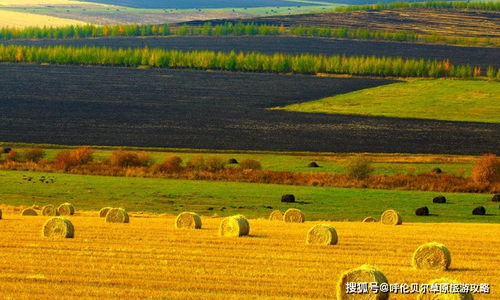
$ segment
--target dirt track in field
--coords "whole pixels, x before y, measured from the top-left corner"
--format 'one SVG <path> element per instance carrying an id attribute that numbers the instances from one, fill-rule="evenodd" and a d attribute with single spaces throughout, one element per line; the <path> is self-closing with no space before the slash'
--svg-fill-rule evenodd
<path id="1" fill-rule="evenodd" d="M 432 45 L 390 42 L 341 40 L 321 38 L 261 36 L 235 37 L 228 36 L 224 37 L 197 37 L 190 36 L 186 37 L 179 37 L 121 38 L 76 39 L 72 40 L 19 40 L 0 43 L 25 45 L 42 46 L 62 45 L 79 47 L 86 46 L 93 46 L 118 48 L 141 47 L 175 49 L 186 51 L 201 50 L 221 51 L 228 52 L 232 50 L 249 52 L 254 51 L 266 53 L 285 53 L 290 54 L 307 53 L 333 55 L 350 55 L 354 56 L 367 55 L 433 59 L 442 60 L 448 59 L 454 64 L 469 64 L 481 67 L 485 70 L 490 64 L 500 68 L 500 50 L 493 48 L 469 47 L 459 47 L 439 45 Z"/>
<path id="2" fill-rule="evenodd" d="M 146 146 L 223 149 L 286 150 L 349 152 L 392 152 L 478 154 L 488 152 L 497 152 L 500 147 L 500 125 L 475 123 L 337 115 L 312 114 L 265 110 L 265 108 L 306 101 L 388 83 L 392 81 L 351 78 L 326 78 L 269 74 L 212 72 L 181 70 L 145 70 L 118 68 L 62 66 L 0 65 L 0 141 L 70 144 Z"/>

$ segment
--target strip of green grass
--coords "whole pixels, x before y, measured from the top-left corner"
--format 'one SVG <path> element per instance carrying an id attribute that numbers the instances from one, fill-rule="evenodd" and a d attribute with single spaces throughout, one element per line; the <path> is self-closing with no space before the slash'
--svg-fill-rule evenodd
<path id="1" fill-rule="evenodd" d="M 218 157 L 228 160 L 233 157 L 239 162 L 245 159 L 254 159 L 261 162 L 263 170 L 279 171 L 304 172 L 346 173 L 346 162 L 357 154 L 336 153 L 284 152 L 233 151 L 225 151 L 182 149 L 144 148 L 137 148 L 131 147 L 130 151 L 147 151 L 157 163 L 172 155 L 180 156 L 185 163 L 195 156 L 201 156 L 205 158 Z M 440 168 L 443 172 L 463 176 L 470 176 L 473 164 L 476 158 L 472 156 L 436 155 L 392 154 L 364 154 L 368 159 L 372 160 L 375 174 L 387 175 L 404 174 L 417 174 L 429 172 L 435 168 Z M 53 160 L 60 151 L 72 149 L 70 147 L 61 145 L 13 144 L 0 142 L 0 147 L 11 147 L 20 153 L 26 148 L 38 147 L 43 148 L 46 154 L 46 159 Z M 118 147 L 92 147 L 95 151 L 93 160 L 108 160 L 113 151 L 124 148 Z M 314 161 L 320 164 L 319 168 L 308 167 L 309 163 Z"/>
<path id="2" fill-rule="evenodd" d="M 291 111 L 336 114 L 346 114 L 393 117 L 400 118 L 413 118 L 455 121 L 468 121 L 477 122 L 500 123 L 500 117 L 498 113 L 500 109 L 500 82 L 462 80 L 417 80 L 408 82 L 397 83 L 358 91 L 314 101 L 290 105 L 285 107 L 277 108 Z"/>
<path id="3" fill-rule="evenodd" d="M 262 184 L 145 178 L 111 177 L 62 174 L 52 174 L 24 171 L 0 171 L 0 203 L 10 205 L 32 205 L 59 204 L 65 202 L 72 202 L 79 210 L 97 210 L 104 206 L 123 207 L 131 211 L 147 211 L 161 213 L 177 213 L 183 211 L 194 211 L 204 215 L 217 215 L 222 216 L 240 213 L 252 218 L 268 216 L 272 209 L 286 210 L 291 207 L 300 208 L 305 214 L 307 219 L 345 220 L 358 221 L 369 215 L 377 217 L 387 208 L 398 209 L 406 222 L 473 222 L 496 223 L 500 222 L 498 203 L 490 201 L 491 195 L 477 194 L 444 193 L 450 203 L 444 204 L 433 204 L 432 199 L 438 193 L 380 190 L 290 186 Z M 280 202 L 281 194 L 294 193 L 299 203 L 285 204 Z M 421 206 L 428 206 L 433 216 L 425 217 L 414 216 L 414 210 Z M 471 214 L 472 208 L 482 204 L 487 210 L 488 216 L 475 216 Z M 55 183 L 40 183 L 40 176 L 55 177 Z M 32 181 L 23 180 L 23 175 L 33 177 Z"/>

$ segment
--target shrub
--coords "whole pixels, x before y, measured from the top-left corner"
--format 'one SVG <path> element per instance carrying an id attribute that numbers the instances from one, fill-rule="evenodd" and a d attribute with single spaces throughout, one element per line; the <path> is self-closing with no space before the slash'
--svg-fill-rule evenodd
<path id="1" fill-rule="evenodd" d="M 479 160 L 475 163 L 471 176 L 474 182 L 478 183 L 487 184 L 492 184 L 500 181 L 500 162 L 497 157 L 493 154 L 486 154 L 481 156 Z"/>
<path id="2" fill-rule="evenodd" d="M 198 156 L 193 156 L 187 164 L 188 168 L 196 170 L 202 170 L 206 169 L 206 164 L 205 160 L 202 156 L 196 155 Z"/>
<path id="3" fill-rule="evenodd" d="M 7 154 L 5 159 L 9 161 L 18 161 L 20 160 L 20 156 L 18 152 L 14 150 L 12 150 L 8 153 Z"/>
<path id="4" fill-rule="evenodd" d="M 45 151 L 42 150 L 44 149 L 38 148 L 28 148 L 30 149 L 26 149 L 22 152 L 21 156 L 24 161 L 39 162 L 41 159 L 45 157 Z"/>
<path id="5" fill-rule="evenodd" d="M 173 155 L 174 156 L 167 157 L 163 162 L 159 163 L 154 166 L 154 172 L 167 173 L 177 173 L 181 171 L 182 171 L 183 167 L 182 166 L 182 160 L 179 156 Z"/>
<path id="6" fill-rule="evenodd" d="M 220 157 L 210 157 L 205 160 L 205 168 L 209 171 L 218 171 L 224 169 L 227 162 L 226 161 L 226 160 Z"/>
<path id="7" fill-rule="evenodd" d="M 153 161 L 149 154 L 145 152 L 142 152 L 138 154 L 130 151 L 117 150 L 112 153 L 109 161 L 112 166 L 123 167 L 128 167 L 147 166 L 151 165 Z"/>
<path id="8" fill-rule="evenodd" d="M 81 165 L 85 165 L 93 160 L 93 154 L 94 150 L 88 147 L 81 147 L 76 149 L 67 151 L 63 151 L 57 154 L 53 164 L 55 168 L 60 169 L 68 170 L 77 166 Z"/>
<path id="9" fill-rule="evenodd" d="M 360 180 L 368 178 L 374 170 L 372 166 L 371 165 L 371 161 L 368 159 L 364 157 L 356 157 L 347 161 L 346 166 L 348 176 L 352 178 Z"/>
<path id="10" fill-rule="evenodd" d="M 260 162 L 256 160 L 252 159 L 246 159 L 240 162 L 240 168 L 245 169 L 257 170 L 261 170 L 262 168 L 262 166 Z"/>

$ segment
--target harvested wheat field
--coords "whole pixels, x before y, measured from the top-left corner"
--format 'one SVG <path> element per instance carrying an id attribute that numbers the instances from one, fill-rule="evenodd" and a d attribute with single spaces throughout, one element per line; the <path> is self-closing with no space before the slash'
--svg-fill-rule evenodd
<path id="1" fill-rule="evenodd" d="M 0 27 L 14 27 L 19 28 L 31 26 L 53 26 L 76 25 L 83 25 L 87 23 L 81 21 L 50 16 L 33 14 L 29 13 L 9 11 L 5 10 L 0 10 Z"/>
<path id="2" fill-rule="evenodd" d="M 76 216 L 67 216 L 74 226 L 74 239 L 50 239 L 41 237 L 41 229 L 48 217 L 26 217 L 5 210 L 4 219 L 0 221 L 0 295 L 6 298 L 22 299 L 87 298 L 116 299 L 159 298 L 170 299 L 214 299 L 297 298 L 334 299 L 338 278 L 344 271 L 366 264 L 373 265 L 385 275 L 390 283 L 427 283 L 434 279 L 445 277 L 464 283 L 490 283 L 491 294 L 475 295 L 479 299 L 499 299 L 500 257 L 500 224 L 435 224 L 405 223 L 400 226 L 385 226 L 379 223 L 325 222 L 290 223 L 250 219 L 250 236 L 232 238 L 217 236 L 221 218 L 202 217 L 203 228 L 199 230 L 176 230 L 173 225 L 176 216 L 166 216 L 131 214 L 130 223 L 106 223 L 97 213 L 78 212 Z M 433 241 L 445 244 L 453 256 L 449 271 L 414 270 L 411 264 L 413 253 L 422 243 Z M 305 245 L 307 232 L 314 225 L 319 223 L 333 226 L 338 234 L 338 245 Z M 415 299 L 416 295 L 399 295 L 391 295 L 390 299 Z"/>

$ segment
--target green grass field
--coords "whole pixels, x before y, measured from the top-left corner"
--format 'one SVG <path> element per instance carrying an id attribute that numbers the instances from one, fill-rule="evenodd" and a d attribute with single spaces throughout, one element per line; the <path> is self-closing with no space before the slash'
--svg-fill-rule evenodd
<path id="1" fill-rule="evenodd" d="M 500 212 L 496 203 L 490 201 L 492 195 L 484 194 L 443 193 L 450 203 L 444 204 L 432 204 L 432 198 L 440 193 L 432 192 L 418 192 L 360 189 L 288 186 L 280 185 L 184 180 L 148 178 L 111 177 L 18 171 L 0 171 L 0 203 L 8 205 L 39 205 L 52 204 L 57 205 L 64 202 L 71 202 L 80 210 L 97 210 L 105 206 L 123 207 L 133 212 L 138 211 L 175 214 L 184 211 L 193 211 L 209 216 L 215 214 L 222 216 L 240 213 L 252 218 L 259 217 L 266 218 L 273 209 L 285 209 L 295 207 L 301 209 L 309 220 L 321 219 L 328 220 L 343 220 L 358 221 L 369 215 L 377 217 L 387 208 L 398 209 L 405 221 L 414 222 L 500 222 Z M 281 194 L 294 193 L 299 203 L 285 204 L 280 203 Z M 428 206 L 432 215 L 428 217 L 416 217 L 413 210 L 422 206 Z M 480 204 L 487 208 L 488 216 L 475 216 L 471 214 L 472 209 Z M 38 180 L 42 176 L 55 178 L 55 183 L 42 183 Z M 23 175 L 33 177 L 32 181 L 23 180 Z"/>
<path id="2" fill-rule="evenodd" d="M 206 158 L 215 156 L 225 159 L 234 158 L 240 161 L 247 159 L 255 159 L 261 162 L 263 170 L 280 171 L 305 172 L 346 173 L 346 162 L 357 154 L 331 153 L 316 153 L 276 152 L 238 151 L 224 151 L 180 149 L 145 148 L 129 148 L 133 151 L 147 151 L 155 161 L 159 162 L 172 155 L 176 155 L 182 158 L 185 163 L 198 155 Z M 473 164 L 476 159 L 474 156 L 442 155 L 388 154 L 367 154 L 362 154 L 373 162 L 374 174 L 390 175 L 401 174 L 418 174 L 428 172 L 435 168 L 439 168 L 444 172 L 462 176 L 470 176 Z M 59 151 L 70 149 L 68 146 L 27 144 L 13 144 L 0 142 L 0 147 L 11 147 L 21 153 L 24 148 L 35 147 L 42 147 L 46 153 L 46 159 L 53 160 Z M 113 151 L 122 148 L 116 147 L 95 147 L 94 160 L 107 160 Z M 318 168 L 311 168 L 307 165 L 313 161 L 317 162 L 321 166 Z"/>
<path id="3" fill-rule="evenodd" d="M 393 117 L 398 118 L 413 118 L 455 121 L 462 121 L 500 123 L 500 117 L 498 113 L 500 109 L 500 82 L 461 80 L 418 80 L 414 81 L 403 82 L 362 90 L 309 102 L 301 103 L 279 108 L 290 111 L 338 114 L 346 114 Z"/>

